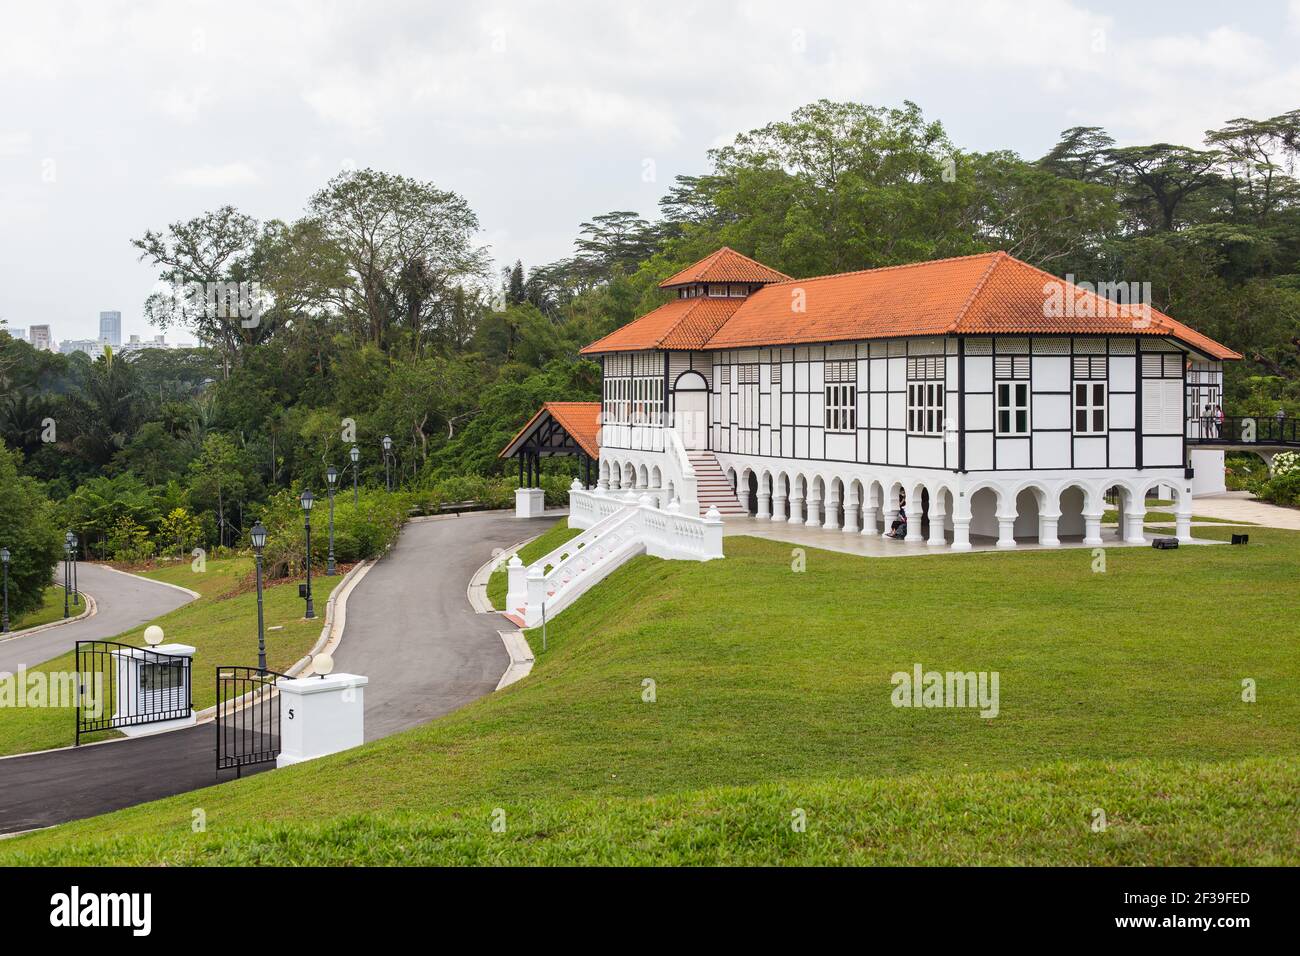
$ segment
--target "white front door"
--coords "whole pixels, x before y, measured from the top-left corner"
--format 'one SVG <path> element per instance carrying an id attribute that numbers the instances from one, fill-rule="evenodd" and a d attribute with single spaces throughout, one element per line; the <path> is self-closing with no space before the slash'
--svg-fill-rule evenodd
<path id="1" fill-rule="evenodd" d="M 703 390 L 695 391 L 685 391 L 677 390 L 675 394 L 675 409 L 674 426 L 683 445 L 687 450 L 708 449 L 708 392 Z"/>

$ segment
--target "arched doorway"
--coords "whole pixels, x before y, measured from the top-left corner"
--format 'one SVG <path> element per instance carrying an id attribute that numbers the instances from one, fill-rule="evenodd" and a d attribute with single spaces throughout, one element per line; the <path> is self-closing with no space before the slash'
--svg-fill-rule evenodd
<path id="1" fill-rule="evenodd" d="M 675 382 L 673 392 L 674 428 L 684 447 L 689 450 L 708 448 L 708 385 L 702 375 L 692 370 L 681 374 Z"/>

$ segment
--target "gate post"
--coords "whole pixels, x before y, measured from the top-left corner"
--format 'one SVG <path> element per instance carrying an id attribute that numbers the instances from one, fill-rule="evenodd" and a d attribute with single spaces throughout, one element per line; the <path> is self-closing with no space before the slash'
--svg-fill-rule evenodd
<path id="1" fill-rule="evenodd" d="M 276 686 L 279 693 L 281 741 L 281 751 L 276 762 L 278 768 L 360 746 L 364 741 L 364 689 L 369 679 L 364 676 L 342 673 L 322 676 L 278 680 Z"/>

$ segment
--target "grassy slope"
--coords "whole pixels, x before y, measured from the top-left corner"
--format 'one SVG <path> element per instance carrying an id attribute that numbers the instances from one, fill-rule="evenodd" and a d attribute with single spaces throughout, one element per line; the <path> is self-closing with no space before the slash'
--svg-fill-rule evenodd
<path id="1" fill-rule="evenodd" d="M 44 591 L 42 606 L 22 617 L 10 622 L 12 632 L 42 625 L 62 619 L 64 610 L 64 592 L 62 586 L 50 586 Z M 69 617 L 74 617 L 85 610 L 85 605 L 78 607 L 69 603 Z"/>
<path id="2" fill-rule="evenodd" d="M 578 529 L 569 529 L 567 519 L 563 519 L 518 551 L 520 558 L 526 565 L 542 557 L 580 533 Z M 503 611 L 508 589 L 508 576 L 504 566 L 492 571 L 487 587 L 487 595 L 495 608 Z"/>
<path id="3" fill-rule="evenodd" d="M 791 547 L 755 539 L 727 539 L 728 560 L 701 565 L 640 558 L 621 569 L 550 625 L 550 649 L 527 680 L 429 725 L 338 756 L 0 843 L 0 860 L 145 862 L 565 860 L 744 860 L 1131 862 L 1297 862 L 1300 658 L 1289 623 L 1300 556 L 1300 534 L 1258 529 L 1248 547 L 1109 550 L 1106 573 L 1093 573 L 1090 550 L 868 560 L 809 549 L 806 573 L 791 573 Z M 972 710 L 899 710 L 890 705 L 890 674 L 918 662 L 927 668 L 1001 671 L 1001 716 L 985 721 Z M 791 804 L 809 809 L 808 847 L 787 856 Z M 515 828 L 491 835 L 484 813 L 502 806 Z M 1097 806 L 1107 811 L 1112 830 L 1096 836 L 1085 825 Z M 194 806 L 207 810 L 208 833 L 189 831 Z M 1245 676 L 1258 682 L 1258 703 L 1240 701 Z M 656 680 L 657 703 L 642 702 L 644 678 Z"/>
<path id="4" fill-rule="evenodd" d="M 187 562 L 148 572 L 143 576 L 183 586 L 198 592 L 202 597 L 153 621 L 164 629 L 167 642 L 195 645 L 192 691 L 196 710 L 215 703 L 214 669 L 217 664 L 257 664 L 256 593 L 243 590 L 252 560 L 236 559 L 208 562 L 204 573 L 193 572 Z M 265 620 L 268 628 L 283 625 L 283 630 L 267 632 L 268 667 L 284 671 L 309 650 L 319 635 L 323 617 L 310 621 L 302 620 L 303 602 L 298 599 L 296 582 L 269 588 L 265 591 Z M 70 745 L 73 741 L 74 714 L 71 708 L 27 707 L 0 709 L 0 755 L 27 752 Z M 73 652 L 34 667 L 30 671 L 71 671 L 76 667 Z M 121 643 L 143 646 L 143 627 L 114 638 Z M 329 586 L 317 581 L 314 587 L 322 613 Z"/>

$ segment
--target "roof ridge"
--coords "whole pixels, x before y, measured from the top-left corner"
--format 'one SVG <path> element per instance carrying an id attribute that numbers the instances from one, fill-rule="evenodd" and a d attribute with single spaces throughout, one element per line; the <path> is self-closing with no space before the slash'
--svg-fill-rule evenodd
<path id="1" fill-rule="evenodd" d="M 976 253 L 959 256 L 953 256 L 937 259 L 875 267 L 864 269 L 799 278 L 794 278 L 768 283 L 768 287 L 789 284 L 824 280 L 871 273 L 879 273 L 894 270 L 899 270 L 999 255 L 1009 256 L 1003 249 L 986 252 Z"/>
<path id="2" fill-rule="evenodd" d="M 968 312 L 975 300 L 985 288 L 989 279 L 1001 264 L 1011 257 L 1002 249 L 993 254 L 988 267 L 980 277 L 948 327 L 946 333 L 954 332 Z"/>

